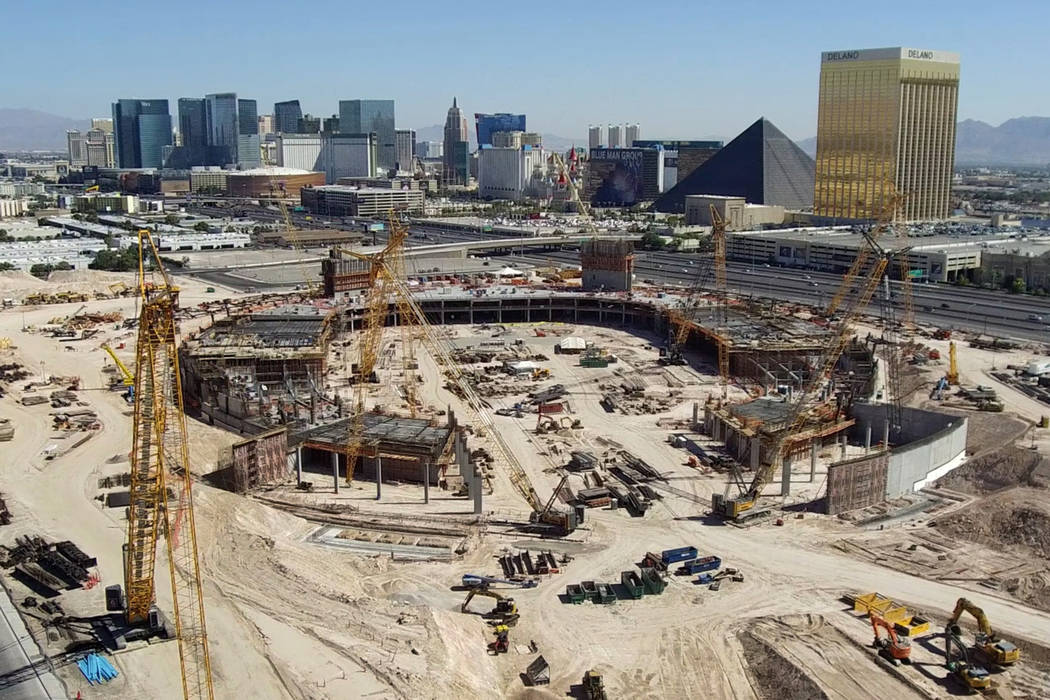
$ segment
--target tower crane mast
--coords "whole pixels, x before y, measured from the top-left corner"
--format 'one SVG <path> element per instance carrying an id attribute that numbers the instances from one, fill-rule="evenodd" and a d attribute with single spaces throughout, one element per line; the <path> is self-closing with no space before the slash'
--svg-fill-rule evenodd
<path id="1" fill-rule="evenodd" d="M 179 654 L 184 698 L 214 698 L 193 507 L 192 481 L 176 342 L 177 332 L 175 320 L 179 291 L 165 271 L 149 231 L 138 232 L 140 311 L 134 385 L 135 392 L 131 466 L 130 498 L 125 563 L 126 612 L 129 625 L 144 625 L 155 617 L 155 572 L 157 540 L 163 530 L 167 548 L 170 581 L 173 595 L 173 616 Z M 146 282 L 150 258 L 161 280 Z"/>

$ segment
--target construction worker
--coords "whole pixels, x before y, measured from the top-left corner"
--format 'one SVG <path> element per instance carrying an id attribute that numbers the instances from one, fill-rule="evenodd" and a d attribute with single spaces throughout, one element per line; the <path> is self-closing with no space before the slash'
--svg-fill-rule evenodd
<path id="1" fill-rule="evenodd" d="M 488 647 L 497 654 L 508 651 L 509 642 L 508 638 L 509 634 L 509 626 L 501 624 L 494 627 L 495 639 Z"/>

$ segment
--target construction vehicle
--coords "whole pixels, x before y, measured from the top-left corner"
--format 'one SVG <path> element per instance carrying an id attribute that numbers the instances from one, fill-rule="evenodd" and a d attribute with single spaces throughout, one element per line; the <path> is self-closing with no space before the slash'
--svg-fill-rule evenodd
<path id="1" fill-rule="evenodd" d="M 592 669 L 584 673 L 582 685 L 585 697 L 589 700 L 607 700 L 607 695 L 605 691 L 602 674 Z"/>
<path id="2" fill-rule="evenodd" d="M 192 481 L 176 339 L 176 315 L 179 291 L 166 272 L 149 230 L 138 231 L 140 312 L 134 383 L 135 389 L 127 533 L 124 556 L 126 603 L 125 610 L 127 624 L 163 634 L 167 627 L 156 604 L 155 573 L 158 539 L 163 532 L 167 547 L 167 558 L 172 592 L 174 635 L 177 639 L 184 698 L 214 698 L 193 507 Z M 161 278 L 147 284 L 147 275 Z"/>
<path id="3" fill-rule="evenodd" d="M 991 685 L 990 673 L 984 668 L 970 663 L 967 651 L 964 642 L 957 636 L 946 629 L 945 636 L 945 655 L 946 659 L 945 666 L 953 678 L 963 685 L 967 690 L 974 691 L 989 689 Z M 957 652 L 953 656 L 953 647 Z"/>
<path id="4" fill-rule="evenodd" d="M 1007 666 L 1016 663 L 1020 657 L 1020 650 L 1012 643 L 998 637 L 994 632 L 987 617 L 981 608 L 962 596 L 957 602 L 952 615 L 946 625 L 946 633 L 961 637 L 961 630 L 958 624 L 960 618 L 964 612 L 969 613 L 976 620 L 979 629 L 975 637 L 975 645 L 989 663 L 999 666 Z"/>
<path id="5" fill-rule="evenodd" d="M 502 653 L 507 653 L 509 646 L 509 626 L 501 624 L 496 626 L 493 630 L 495 637 L 493 641 L 488 644 L 488 652 L 495 655 Z"/>
<path id="6" fill-rule="evenodd" d="M 107 352 L 122 376 L 122 384 L 126 389 L 124 396 L 126 401 L 131 402 L 134 400 L 135 388 L 135 381 L 134 376 L 131 372 L 115 353 L 115 351 L 107 344 L 102 344 L 102 349 Z"/>
<path id="7" fill-rule="evenodd" d="M 952 340 L 949 345 L 949 367 L 946 378 L 949 385 L 959 385 L 959 376 L 957 362 L 956 344 Z"/>
<path id="8" fill-rule="evenodd" d="M 532 371 L 532 380 L 538 380 L 549 379 L 551 376 L 551 371 L 547 368 L 537 368 Z"/>
<path id="9" fill-rule="evenodd" d="M 883 657 L 895 665 L 903 664 L 910 664 L 911 644 L 910 639 L 898 637 L 894 624 L 882 617 L 870 612 L 869 617 L 873 630 L 874 636 L 873 645 Z M 880 628 L 886 630 L 886 637 L 880 636 Z"/>
<path id="10" fill-rule="evenodd" d="M 517 606 L 513 598 L 507 597 L 485 585 L 480 585 L 470 589 L 461 607 L 461 612 L 465 613 L 469 612 L 468 608 L 471 601 L 476 596 L 490 597 L 496 600 L 496 606 L 482 616 L 487 618 L 497 620 L 504 625 L 514 625 L 520 617 Z"/>
<path id="11" fill-rule="evenodd" d="M 941 340 L 947 340 L 951 338 L 951 330 L 947 329 L 936 329 L 933 333 L 933 338 Z"/>
<path id="12" fill-rule="evenodd" d="M 930 395 L 930 398 L 939 401 L 943 400 L 943 392 L 948 389 L 949 385 L 947 377 L 942 377 L 935 386 Z"/>
<path id="13" fill-rule="evenodd" d="M 500 583 L 519 587 L 525 589 L 537 587 L 537 581 L 533 579 L 513 580 L 485 576 L 472 574 L 464 574 L 462 578 L 462 585 L 469 588 L 474 587 L 487 586 L 496 583 Z"/>
<path id="14" fill-rule="evenodd" d="M 863 266 L 850 270 L 840 292 L 842 296 L 838 303 L 846 301 L 828 344 L 812 370 L 809 379 L 796 394 L 783 422 L 786 428 L 778 432 L 768 450 L 769 460 L 758 468 L 749 486 L 745 486 L 738 468 L 734 469 L 725 493 L 712 495 L 712 511 L 721 517 L 739 523 L 766 514 L 766 510 L 756 508 L 763 491 L 781 465 L 782 455 L 790 452 L 790 446 L 806 436 L 804 428 L 809 416 L 810 400 L 829 377 L 851 338 L 853 322 L 867 307 L 889 263 L 889 257 L 877 244 L 877 236 L 887 228 L 894 207 L 890 207 L 881 215 L 879 223 L 872 232 L 864 234 L 868 245 L 860 249 L 857 256 L 871 261 L 865 276 L 860 276 Z M 735 484 L 739 490 L 737 496 L 729 497 L 729 489 Z"/>

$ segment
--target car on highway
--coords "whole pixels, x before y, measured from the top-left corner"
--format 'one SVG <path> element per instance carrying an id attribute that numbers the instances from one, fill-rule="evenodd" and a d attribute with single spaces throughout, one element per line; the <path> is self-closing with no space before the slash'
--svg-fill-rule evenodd
<path id="1" fill-rule="evenodd" d="M 945 309 L 950 309 L 950 305 L 948 303 L 944 302 L 943 301 L 940 305 L 940 308 Z"/>
<path id="2" fill-rule="evenodd" d="M 1029 314 L 1026 318 L 1030 321 L 1038 322 L 1042 322 L 1043 319 L 1041 315 L 1035 314 Z"/>

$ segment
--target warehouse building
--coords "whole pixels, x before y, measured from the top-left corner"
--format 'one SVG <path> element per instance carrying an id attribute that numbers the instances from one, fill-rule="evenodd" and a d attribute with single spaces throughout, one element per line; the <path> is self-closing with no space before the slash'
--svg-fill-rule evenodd
<path id="1" fill-rule="evenodd" d="M 227 192 L 230 196 L 244 197 L 277 196 L 297 197 L 302 188 L 323 185 L 325 181 L 325 173 L 282 167 L 266 167 L 237 171 L 229 171 L 226 176 Z"/>

